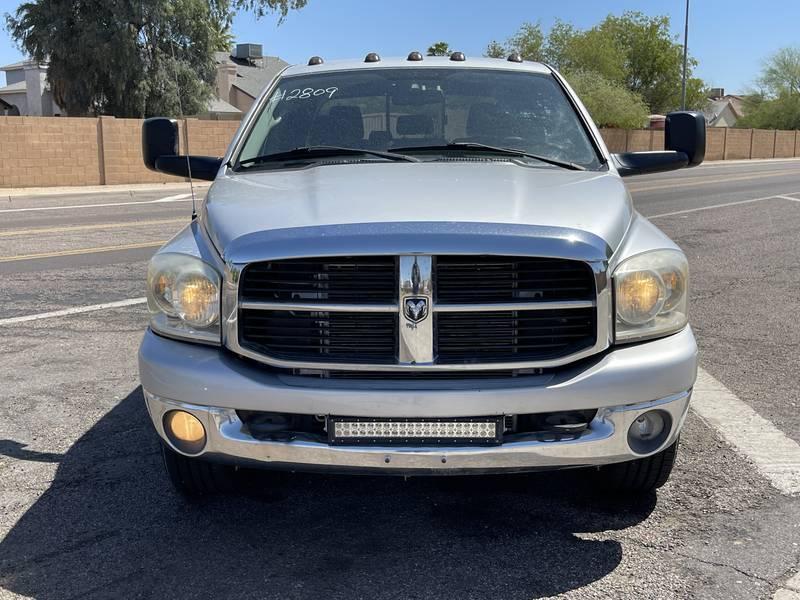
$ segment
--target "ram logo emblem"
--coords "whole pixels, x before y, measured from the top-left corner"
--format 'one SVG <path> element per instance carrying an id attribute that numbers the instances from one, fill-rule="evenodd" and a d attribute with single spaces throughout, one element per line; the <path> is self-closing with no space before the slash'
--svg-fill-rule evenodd
<path id="1" fill-rule="evenodd" d="M 423 297 L 414 297 L 410 298 L 406 298 L 404 304 L 404 313 L 406 318 L 413 323 L 419 323 L 427 317 L 429 312 L 429 302 L 427 298 Z"/>

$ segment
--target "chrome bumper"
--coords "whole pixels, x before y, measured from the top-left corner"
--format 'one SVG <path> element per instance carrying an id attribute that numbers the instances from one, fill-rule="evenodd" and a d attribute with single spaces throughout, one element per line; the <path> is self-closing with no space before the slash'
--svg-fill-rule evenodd
<path id="1" fill-rule="evenodd" d="M 586 431 L 577 438 L 564 441 L 515 441 L 492 447 L 475 448 L 387 447 L 344 447 L 306 441 L 278 442 L 257 440 L 247 433 L 235 410 L 200 406 L 165 400 L 145 391 L 147 406 L 155 427 L 162 439 L 167 439 L 163 429 L 163 415 L 170 410 L 179 409 L 190 412 L 200 419 L 205 426 L 208 438 L 202 456 L 218 461 L 256 464 L 276 468 L 305 470 L 362 471 L 378 471 L 402 474 L 492 472 L 508 472 L 599 465 L 634 459 L 645 455 L 636 454 L 627 444 L 628 428 L 641 413 L 657 407 L 671 416 L 671 431 L 659 450 L 671 444 L 679 433 L 686 415 L 691 394 L 690 390 L 663 399 L 631 405 L 601 408 Z"/>
<path id="2" fill-rule="evenodd" d="M 201 455 L 216 460 L 302 470 L 374 470 L 393 473 L 498 472 L 598 465 L 640 458 L 627 444 L 628 427 L 641 413 L 656 407 L 671 414 L 671 431 L 658 451 L 675 441 L 682 427 L 697 372 L 697 348 L 690 328 L 670 337 L 610 351 L 591 364 L 546 376 L 516 380 L 441 382 L 437 385 L 423 382 L 383 383 L 318 380 L 311 383 L 272 374 L 221 349 L 165 339 L 148 332 L 139 351 L 140 374 L 148 409 L 156 430 L 164 440 L 163 414 L 177 407 L 195 414 L 205 425 L 209 439 Z M 278 442 L 257 440 L 247 433 L 235 410 L 255 410 L 322 415 L 349 415 L 367 417 L 452 417 L 534 413 L 598 408 L 597 414 L 585 432 L 575 439 L 560 441 L 525 440 L 508 442 L 499 446 L 476 448 L 343 447 L 308 441 Z"/>

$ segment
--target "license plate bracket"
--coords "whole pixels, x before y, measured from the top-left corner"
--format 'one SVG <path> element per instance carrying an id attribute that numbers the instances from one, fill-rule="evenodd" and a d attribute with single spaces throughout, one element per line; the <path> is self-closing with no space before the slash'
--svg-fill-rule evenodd
<path id="1" fill-rule="evenodd" d="M 328 441 L 330 445 L 349 446 L 494 446 L 502 443 L 504 420 L 502 416 L 442 418 L 381 418 L 329 416 L 327 420 Z"/>

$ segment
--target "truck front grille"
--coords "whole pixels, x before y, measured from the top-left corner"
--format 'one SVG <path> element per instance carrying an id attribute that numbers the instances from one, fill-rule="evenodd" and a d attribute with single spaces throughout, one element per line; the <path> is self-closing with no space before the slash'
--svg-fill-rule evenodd
<path id="1" fill-rule="evenodd" d="M 245 267 L 239 277 L 239 303 L 235 343 L 246 355 L 280 367 L 357 370 L 428 370 L 445 369 L 488 370 L 554 366 L 582 358 L 598 345 L 597 293 L 594 271 L 589 264 L 577 260 L 499 256 L 447 256 L 357 256 L 293 259 L 254 263 Z M 403 298 L 426 302 L 421 323 L 411 318 L 404 306 Z M 413 353 L 433 358 L 432 362 L 413 360 Z M 412 279 L 422 277 L 418 295 Z M 417 347 L 403 346 L 413 339 Z M 418 350 L 427 343 L 430 352 Z"/>
<path id="2" fill-rule="evenodd" d="M 274 302 L 309 301 L 355 303 L 374 302 L 393 302 L 397 300 L 396 256 L 368 256 L 364 257 L 344 257 L 317 259 L 295 259 L 255 263 L 247 267 L 240 286 L 240 298 Z"/>
<path id="3" fill-rule="evenodd" d="M 443 313 L 435 315 L 436 353 L 440 364 L 454 364 L 474 362 L 527 361 L 554 359 L 594 345 L 596 328 L 595 308 L 563 310 Z"/>
<path id="4" fill-rule="evenodd" d="M 365 362 L 379 364 L 391 364 L 396 360 L 397 332 L 398 318 L 393 313 L 372 313 L 364 314 L 344 312 L 268 311 L 245 309 L 240 313 L 242 342 L 248 347 L 262 354 L 286 360 L 325 362 Z"/>

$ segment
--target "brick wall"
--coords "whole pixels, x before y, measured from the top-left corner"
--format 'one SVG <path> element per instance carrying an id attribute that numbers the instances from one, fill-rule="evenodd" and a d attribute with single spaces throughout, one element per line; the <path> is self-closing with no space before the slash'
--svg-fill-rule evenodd
<path id="1" fill-rule="evenodd" d="M 99 165 L 100 159 L 97 123 L 95 119 L 25 117 L 4 117 L 0 118 L 0 187 L 56 186 L 67 185 L 97 185 L 102 183 Z"/>
<path id="2" fill-rule="evenodd" d="M 724 159 L 727 128 L 707 128 L 706 147 L 706 160 L 720 160 Z"/>
<path id="3" fill-rule="evenodd" d="M 193 119 L 189 119 L 185 122 L 188 129 L 189 154 L 212 156 L 222 156 L 237 130 L 240 125 L 240 121 L 204 121 Z"/>
<path id="4" fill-rule="evenodd" d="M 141 151 L 141 119 L 41 117 L 2 117 L 0 121 L 0 188 L 122 184 L 179 181 L 179 179 L 150 171 L 144 168 Z M 706 160 L 800 157 L 800 133 L 792 131 L 708 128 Z M 188 119 L 179 122 L 182 152 L 186 152 L 187 142 L 190 154 L 223 156 L 239 125 L 239 121 L 212 121 Z M 658 150 L 664 148 L 664 132 L 660 130 L 601 129 L 601 133 L 610 152 Z"/>
<path id="5" fill-rule="evenodd" d="M 139 119 L 42 117 L 2 117 L 0 119 L 0 188 L 68 186 L 168 182 L 182 179 L 156 173 L 144 167 L 141 149 L 141 129 L 143 121 Z M 181 137 L 181 151 L 185 151 L 187 134 L 190 152 L 201 155 L 222 156 L 239 125 L 239 121 L 209 121 L 189 119 L 179 122 Z"/>

